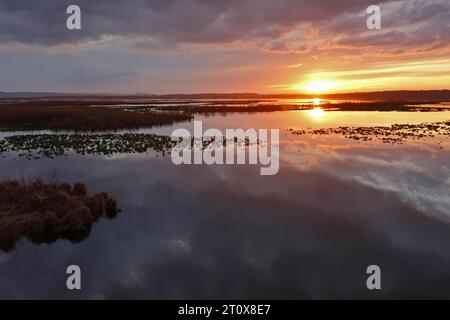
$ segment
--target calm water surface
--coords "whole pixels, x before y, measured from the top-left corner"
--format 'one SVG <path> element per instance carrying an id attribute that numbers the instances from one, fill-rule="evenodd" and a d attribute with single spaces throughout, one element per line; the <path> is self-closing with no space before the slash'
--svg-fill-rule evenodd
<path id="1" fill-rule="evenodd" d="M 366 126 L 430 122 L 450 120 L 449 112 L 329 112 L 293 111 L 268 113 L 197 116 L 195 120 L 203 120 L 205 128 L 279 128 L 281 139 L 280 173 L 275 176 L 259 176 L 259 166 L 174 166 L 169 157 L 157 157 L 144 154 L 111 157 L 70 155 L 63 159 L 17 160 L 12 155 L 0 160 L 1 175 L 50 178 L 71 182 L 85 182 L 92 192 L 106 191 L 117 200 L 122 211 L 115 220 L 100 220 L 93 228 L 89 237 L 77 245 L 63 239 L 50 245 L 36 245 L 22 239 L 15 251 L 0 254 L 0 298 L 96 298 L 185 299 L 222 298 L 227 299 L 256 298 L 450 298 L 450 144 L 448 138 L 440 137 L 397 145 L 351 141 L 339 136 L 293 136 L 286 129 L 334 127 L 350 125 Z M 73 263 L 82 268 L 82 291 L 74 292 L 66 290 L 66 267 Z M 366 289 L 366 268 L 373 263 L 382 268 L 382 290 L 374 293 Z M 138 131 L 170 134 L 175 127 L 192 128 L 192 122 L 172 126 Z"/>

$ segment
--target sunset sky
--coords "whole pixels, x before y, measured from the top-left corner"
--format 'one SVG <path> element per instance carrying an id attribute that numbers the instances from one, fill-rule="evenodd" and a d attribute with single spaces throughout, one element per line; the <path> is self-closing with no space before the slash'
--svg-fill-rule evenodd
<path id="1" fill-rule="evenodd" d="M 137 1 L 39 0 L 0 0 L 0 91 L 105 92 L 128 93 L 173 93 L 236 92 L 289 93 L 321 91 L 336 92 L 412 89 L 450 89 L 450 0 L 412 0 L 375 2 L 371 0 L 172 0 Z M 71 4 L 80 5 L 82 12 L 82 31 L 69 31 L 66 27 L 66 7 Z M 374 3 L 382 6 L 382 29 L 370 31 L 366 27 L 366 8 Z"/>

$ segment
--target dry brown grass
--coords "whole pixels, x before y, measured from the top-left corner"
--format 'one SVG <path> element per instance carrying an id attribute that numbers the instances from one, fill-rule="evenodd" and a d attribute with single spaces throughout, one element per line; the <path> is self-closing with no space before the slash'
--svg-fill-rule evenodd
<path id="1" fill-rule="evenodd" d="M 119 211 L 115 200 L 110 198 L 105 192 L 90 196 L 84 184 L 78 183 L 72 186 L 68 184 L 46 184 L 38 179 L 28 183 L 11 180 L 0 181 L 0 250 L 9 251 L 14 249 L 18 240 L 25 237 L 35 243 L 50 243 L 62 238 L 76 242 L 80 241 L 89 235 L 93 223 L 103 216 L 113 219 Z"/>
<path id="2" fill-rule="evenodd" d="M 135 129 L 139 128 L 174 124 L 176 122 L 187 121 L 191 119 L 191 115 L 185 113 L 175 112 L 141 112 L 127 111 L 117 108 L 102 107 L 70 106 L 64 107 L 49 105 L 37 105 L 26 103 L 22 104 L 8 104 L 0 105 L 0 129 L 5 130 L 37 130 L 44 129 L 55 130 L 96 131 L 126 129 Z"/>

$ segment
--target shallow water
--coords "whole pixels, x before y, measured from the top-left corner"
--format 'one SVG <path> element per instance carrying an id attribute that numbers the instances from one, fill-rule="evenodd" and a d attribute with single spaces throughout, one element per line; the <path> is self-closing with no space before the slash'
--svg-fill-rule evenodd
<path id="1" fill-rule="evenodd" d="M 281 140 L 279 175 L 259 176 L 259 166 L 174 166 L 169 157 L 157 157 L 146 154 L 120 155 L 110 158 L 72 154 L 62 159 L 16 160 L 11 156 L 1 160 L 1 174 L 11 177 L 39 177 L 70 182 L 83 181 L 92 192 L 106 191 L 117 200 L 122 212 L 116 219 L 97 223 L 88 238 L 77 245 L 64 240 L 48 245 L 35 245 L 24 239 L 12 253 L 0 253 L 0 298 L 222 298 L 229 299 L 252 298 L 450 298 L 450 145 L 448 137 L 439 137 L 393 145 L 374 142 L 356 142 L 336 135 L 314 136 L 295 136 L 288 133 L 287 128 L 299 129 L 346 126 L 364 126 L 449 121 L 450 112 L 328 112 L 290 111 L 265 113 L 195 116 L 207 128 L 279 128 Z M 82 268 L 82 290 L 75 292 L 66 290 L 66 267 L 73 263 Z M 382 291 L 374 292 L 366 289 L 366 267 L 373 264 L 380 265 L 382 272 Z M 191 122 L 137 132 L 169 134 L 177 127 L 193 128 Z"/>

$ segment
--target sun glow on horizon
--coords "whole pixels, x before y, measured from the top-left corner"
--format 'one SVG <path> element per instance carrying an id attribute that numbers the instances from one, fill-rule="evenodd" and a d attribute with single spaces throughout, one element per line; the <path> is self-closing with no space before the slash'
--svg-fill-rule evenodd
<path id="1" fill-rule="evenodd" d="M 317 106 L 322 104 L 323 100 L 324 99 L 318 98 L 312 98 L 314 99 L 310 99 L 310 100 L 313 105 L 317 105 Z"/>
<path id="2" fill-rule="evenodd" d="M 309 83 L 305 86 L 302 88 L 312 93 L 323 93 L 328 91 L 336 87 L 336 83 L 324 80 L 317 80 Z"/>

